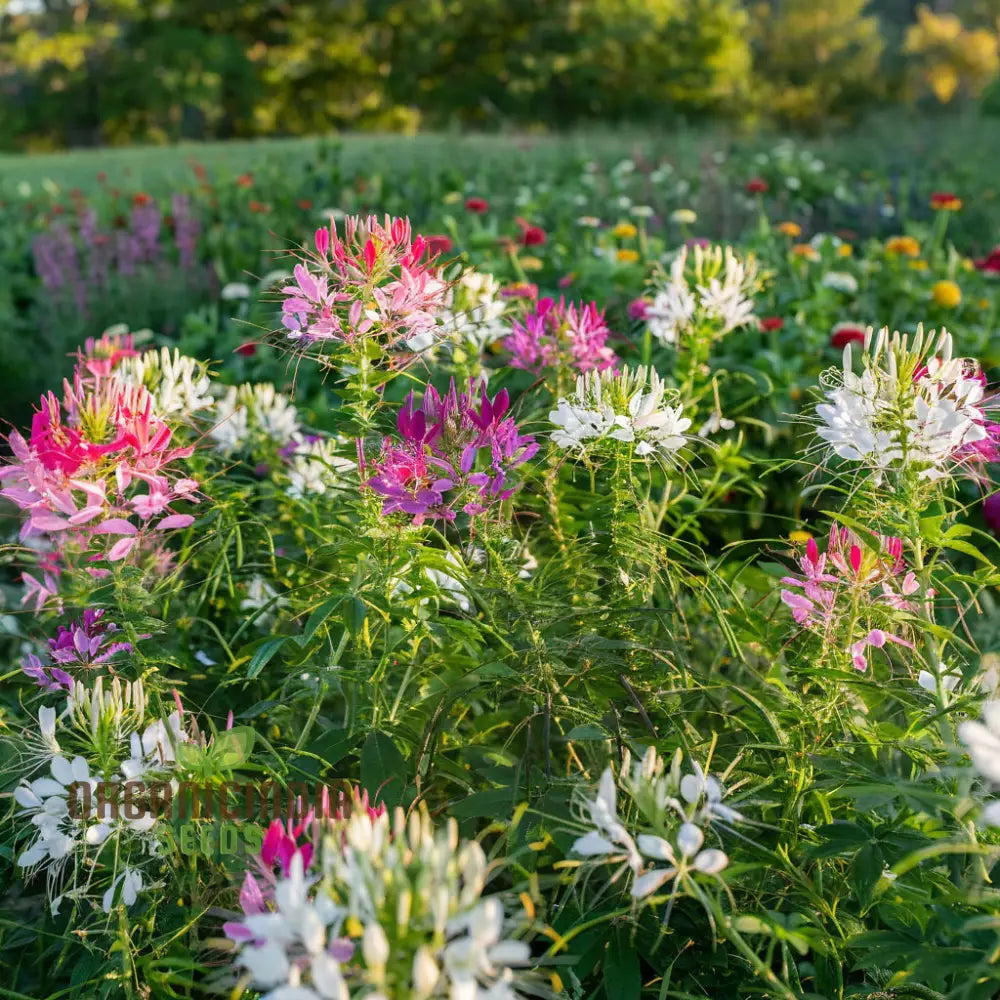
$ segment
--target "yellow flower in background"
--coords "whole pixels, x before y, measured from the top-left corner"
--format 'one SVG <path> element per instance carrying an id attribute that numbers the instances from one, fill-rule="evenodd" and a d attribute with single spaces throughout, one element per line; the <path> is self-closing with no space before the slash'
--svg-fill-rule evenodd
<path id="1" fill-rule="evenodd" d="M 694 224 L 697 220 L 697 215 L 693 210 L 683 208 L 675 210 L 671 213 L 670 220 L 676 224 L 687 225 Z"/>
<path id="2" fill-rule="evenodd" d="M 529 255 L 527 256 L 519 257 L 519 262 L 523 270 L 528 271 L 536 271 L 541 270 L 544 266 L 543 261 L 537 257 Z"/>
<path id="3" fill-rule="evenodd" d="M 961 289 L 955 282 L 948 280 L 937 281 L 932 288 L 931 293 L 933 301 L 938 305 L 944 308 L 955 308 L 960 304 L 962 297 Z"/>
<path id="4" fill-rule="evenodd" d="M 617 251 L 617 258 L 619 262 L 626 263 L 636 263 L 639 259 L 639 253 L 633 249 L 624 248 Z"/>
<path id="5" fill-rule="evenodd" d="M 914 270 L 920 271 L 924 271 L 928 269 L 928 262 L 923 259 L 916 259 L 909 262 L 909 267 Z"/>
<path id="6" fill-rule="evenodd" d="M 897 255 L 913 257 L 918 257 L 920 253 L 920 244 L 914 237 L 908 236 L 897 236 L 889 239 L 886 243 L 885 249 L 887 253 Z"/>
<path id="7" fill-rule="evenodd" d="M 801 530 L 794 530 L 790 532 L 788 537 L 791 542 L 798 543 L 807 543 L 812 537 L 809 532 Z"/>
<path id="8" fill-rule="evenodd" d="M 613 231 L 613 235 L 619 239 L 627 239 L 634 238 L 637 234 L 638 230 L 634 224 L 624 222 L 616 225 Z"/>
<path id="9" fill-rule="evenodd" d="M 847 258 L 853 256 L 853 246 L 847 243 L 843 243 L 837 249 L 838 256 Z"/>
<path id="10" fill-rule="evenodd" d="M 975 263 L 971 258 L 963 258 L 962 262 L 962 266 L 963 270 L 971 272 L 976 270 Z"/>
<path id="11" fill-rule="evenodd" d="M 820 259 L 820 254 L 814 247 L 807 243 L 800 243 L 792 245 L 791 252 L 797 257 L 808 260 L 813 261 Z"/>
<path id="12" fill-rule="evenodd" d="M 445 194 L 442 201 L 446 204 L 454 204 L 462 200 L 463 196 L 460 191 L 452 191 Z"/>
<path id="13" fill-rule="evenodd" d="M 984 309 L 989 309 L 992 304 L 991 300 L 987 298 L 983 298 L 978 301 L 979 308 Z"/>
<path id="14" fill-rule="evenodd" d="M 777 227 L 777 230 L 781 233 L 792 238 L 796 238 L 800 236 L 802 231 L 801 226 L 795 222 L 788 221 L 780 223 Z"/>

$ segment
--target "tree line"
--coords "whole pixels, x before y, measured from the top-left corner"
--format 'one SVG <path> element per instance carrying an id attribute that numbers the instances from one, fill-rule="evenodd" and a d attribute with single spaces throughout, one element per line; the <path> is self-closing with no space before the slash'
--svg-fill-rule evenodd
<path id="1" fill-rule="evenodd" d="M 876 105 L 904 100 L 944 104 L 991 95 L 1000 67 L 1000 0 L 821 0 L 465 0 L 162 0 L 9 0 L 0 7 L 0 148 L 17 149 L 319 133 L 340 129 L 408 130 L 423 127 L 568 126 L 590 121 L 694 121 L 708 117 L 809 128 L 853 119 Z"/>

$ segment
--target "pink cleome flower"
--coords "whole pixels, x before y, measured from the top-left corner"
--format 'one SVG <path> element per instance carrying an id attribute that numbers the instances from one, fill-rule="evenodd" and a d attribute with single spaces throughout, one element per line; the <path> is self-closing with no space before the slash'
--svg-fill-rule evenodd
<path id="1" fill-rule="evenodd" d="M 304 256 L 293 270 L 294 282 L 283 288 L 282 320 L 289 340 L 306 344 L 322 341 L 339 341 L 350 345 L 360 338 L 376 339 L 385 349 L 394 349 L 404 341 L 427 332 L 437 324 L 437 316 L 444 303 L 446 286 L 437 273 L 435 250 L 423 236 L 414 236 L 408 219 L 385 217 L 383 223 L 373 216 L 346 218 L 342 238 L 334 222 L 314 234 L 315 251 Z"/>
<path id="2" fill-rule="evenodd" d="M 544 369 L 565 365 L 582 372 L 607 369 L 617 364 L 619 360 L 607 343 L 610 332 L 603 313 L 594 303 L 567 304 L 563 298 L 557 303 L 550 297 L 539 301 L 534 311 L 528 314 L 523 322 L 515 321 L 505 342 L 512 355 L 510 363 L 512 367 L 539 373 Z"/>
<path id="3" fill-rule="evenodd" d="M 821 634 L 829 641 L 836 636 L 838 626 L 853 610 L 878 623 L 891 617 L 891 611 L 911 612 L 915 608 L 910 599 L 920 589 L 915 573 L 907 570 L 902 554 L 902 540 L 894 536 L 878 536 L 879 548 L 874 550 L 864 544 L 856 534 L 845 527 L 832 525 L 826 551 L 821 554 L 815 540 L 810 538 L 799 561 L 802 576 L 787 576 L 782 579 L 781 601 L 791 609 L 794 620 L 808 630 Z M 854 667 L 864 671 L 868 664 L 863 652 L 869 646 L 883 648 L 887 641 L 911 648 L 912 644 L 880 627 L 868 627 L 864 638 L 849 643 L 849 651 Z"/>

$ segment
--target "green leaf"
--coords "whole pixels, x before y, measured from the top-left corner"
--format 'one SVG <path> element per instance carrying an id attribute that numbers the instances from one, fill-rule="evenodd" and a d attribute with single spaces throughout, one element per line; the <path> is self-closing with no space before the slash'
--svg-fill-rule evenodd
<path id="1" fill-rule="evenodd" d="M 344 623 L 349 632 L 352 637 L 356 636 L 363 627 L 367 612 L 367 608 L 364 601 L 354 595 L 347 603 L 344 612 Z"/>
<path id="2" fill-rule="evenodd" d="M 278 637 L 265 640 L 252 656 L 247 671 L 247 679 L 252 679 L 256 677 L 287 640 L 287 637 Z"/>
<path id="3" fill-rule="evenodd" d="M 372 731 L 366 739 L 361 752 L 360 762 L 361 784 L 368 792 L 373 802 L 383 802 L 389 810 L 400 804 L 406 781 L 406 762 L 392 740 L 388 735 L 379 731 Z"/>
<path id="4" fill-rule="evenodd" d="M 638 953 L 634 943 L 629 940 L 628 930 L 619 928 L 609 943 L 605 960 L 603 982 L 607 1000 L 639 1000 L 641 989 L 641 979 Z"/>

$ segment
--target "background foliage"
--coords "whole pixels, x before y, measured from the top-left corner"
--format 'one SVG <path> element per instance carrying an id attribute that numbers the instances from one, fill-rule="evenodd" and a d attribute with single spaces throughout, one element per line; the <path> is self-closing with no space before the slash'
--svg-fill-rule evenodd
<path id="1" fill-rule="evenodd" d="M 707 115 L 748 123 L 770 122 L 816 128 L 890 102 L 952 103 L 981 97 L 998 73 L 998 0 L 963 0 L 922 5 L 909 0 L 641 0 L 438 0 L 418 4 L 408 0 L 261 0 L 207 5 L 186 0 L 13 0 L 0 16 L 0 141 L 7 149 L 48 149 L 72 146 L 317 133 L 336 128 L 399 130 L 445 126 L 566 125 L 596 120 L 673 122 Z"/>

